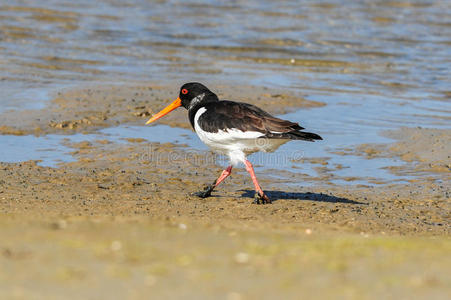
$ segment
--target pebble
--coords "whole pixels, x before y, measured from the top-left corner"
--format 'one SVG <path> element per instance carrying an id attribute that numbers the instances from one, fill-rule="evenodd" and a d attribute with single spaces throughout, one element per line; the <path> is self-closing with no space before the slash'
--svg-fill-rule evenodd
<path id="1" fill-rule="evenodd" d="M 240 293 L 235 292 L 231 292 L 227 294 L 227 300 L 239 300 L 243 299 Z"/>
<path id="2" fill-rule="evenodd" d="M 114 242 L 113 240 L 110 247 L 112 251 L 116 252 L 121 250 L 122 248 L 122 243 L 120 241 L 116 240 Z"/>
<path id="3" fill-rule="evenodd" d="M 61 230 L 67 228 L 67 221 L 65 220 L 59 220 L 51 224 L 51 228 Z"/>
<path id="4" fill-rule="evenodd" d="M 244 264 L 248 262 L 249 260 L 249 254 L 244 252 L 240 252 L 235 255 L 235 260 L 237 263 Z"/>
<path id="5" fill-rule="evenodd" d="M 155 284 L 157 280 L 157 279 L 154 275 L 150 275 L 150 274 L 146 276 L 144 280 L 145 284 L 145 285 L 150 286 L 156 285 Z"/>

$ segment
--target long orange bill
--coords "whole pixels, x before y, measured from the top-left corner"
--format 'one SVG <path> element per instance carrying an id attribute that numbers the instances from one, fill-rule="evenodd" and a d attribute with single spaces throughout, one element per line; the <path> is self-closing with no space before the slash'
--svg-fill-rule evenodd
<path id="1" fill-rule="evenodd" d="M 151 123 L 162 117 L 175 109 L 181 106 L 181 100 L 182 99 L 178 98 L 170 104 L 165 108 L 150 118 L 146 123 L 146 125 Z"/>

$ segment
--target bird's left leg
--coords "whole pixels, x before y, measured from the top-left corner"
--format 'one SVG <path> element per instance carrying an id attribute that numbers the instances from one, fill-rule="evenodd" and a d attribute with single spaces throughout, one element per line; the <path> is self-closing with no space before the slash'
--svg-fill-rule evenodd
<path id="1" fill-rule="evenodd" d="M 265 195 L 258 182 L 252 165 L 248 160 L 245 160 L 244 163 L 246 167 L 246 169 L 250 174 L 256 191 L 254 203 L 259 204 L 266 204 L 271 203 L 271 200 Z"/>
<path id="2" fill-rule="evenodd" d="M 195 195 L 202 198 L 206 198 L 212 195 L 211 194 L 211 193 L 214 189 L 216 187 L 226 178 L 231 174 L 232 166 L 230 165 L 222 172 L 218 179 L 216 179 L 214 183 L 205 187 L 203 191 L 200 191 L 193 194 Z"/>

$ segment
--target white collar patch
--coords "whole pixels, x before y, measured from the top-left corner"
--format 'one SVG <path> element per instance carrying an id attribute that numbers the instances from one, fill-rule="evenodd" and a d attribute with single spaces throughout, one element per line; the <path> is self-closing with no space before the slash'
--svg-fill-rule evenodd
<path id="1" fill-rule="evenodd" d="M 191 100 L 190 107 L 191 108 L 198 104 L 201 100 L 202 101 L 205 96 L 205 93 L 202 93 Z"/>

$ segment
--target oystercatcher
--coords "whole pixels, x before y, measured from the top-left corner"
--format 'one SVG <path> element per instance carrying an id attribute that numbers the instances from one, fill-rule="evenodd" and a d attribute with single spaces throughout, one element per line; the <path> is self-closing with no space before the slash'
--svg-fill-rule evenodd
<path id="1" fill-rule="evenodd" d="M 203 190 L 194 194 L 202 198 L 209 197 L 214 189 L 227 177 L 231 174 L 232 168 L 240 162 L 244 164 L 252 179 L 256 191 L 254 203 L 260 204 L 271 203 L 270 199 L 265 195 L 258 182 L 251 163 L 246 159 L 247 155 L 260 151 L 269 152 L 275 151 L 281 145 L 291 140 L 302 140 L 306 141 L 323 140 L 320 136 L 314 133 L 300 131 L 303 127 L 296 123 L 277 118 L 257 107 L 250 104 L 225 100 L 219 100 L 216 94 L 200 83 L 192 82 L 183 85 L 180 90 L 178 98 L 147 121 L 146 124 L 152 123 L 175 109 L 181 106 L 187 109 L 190 123 L 201 140 L 213 150 L 229 157 L 231 163 L 214 182 Z"/>

